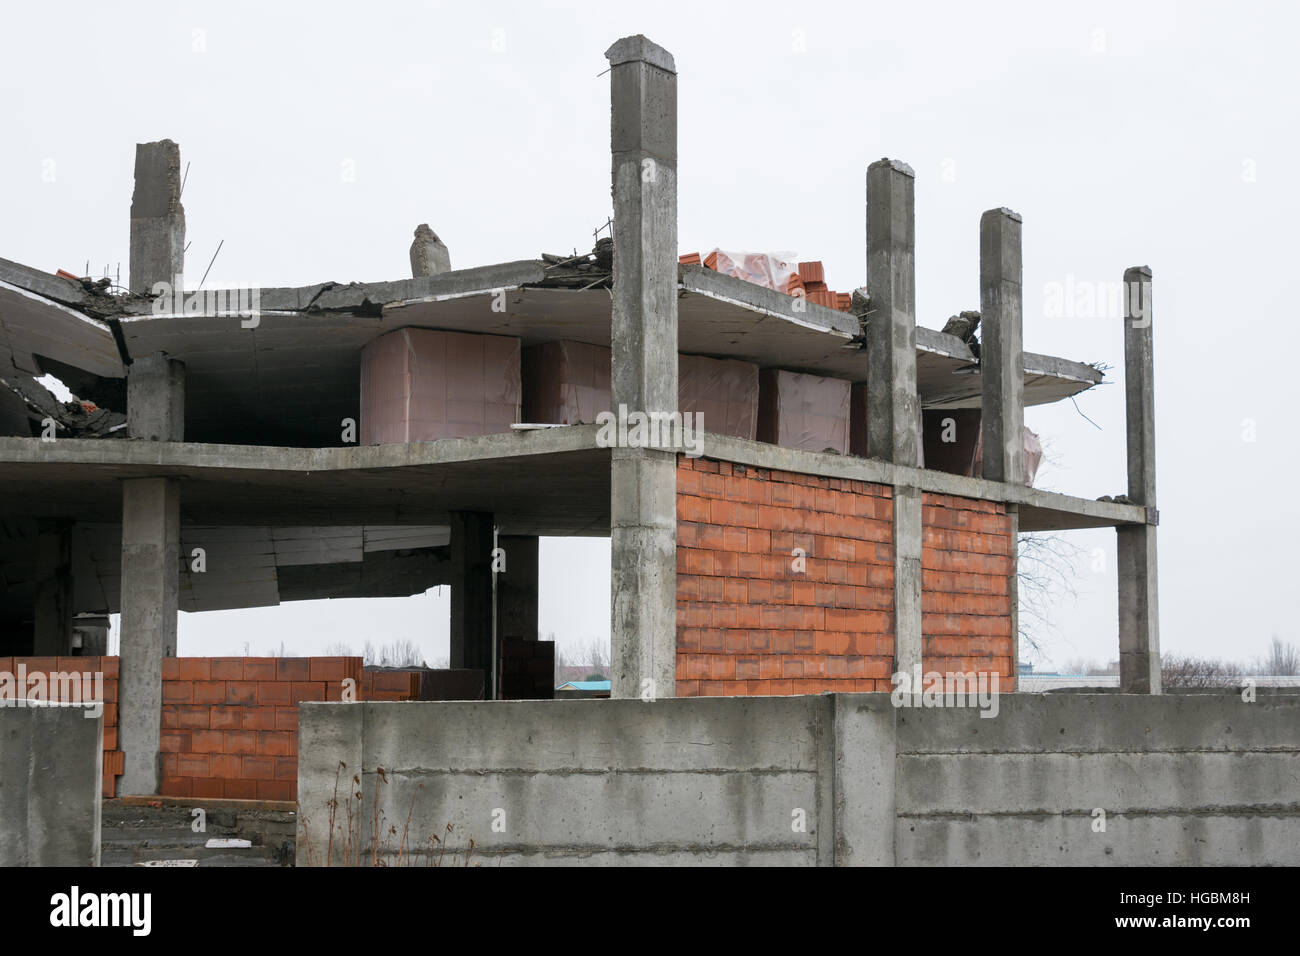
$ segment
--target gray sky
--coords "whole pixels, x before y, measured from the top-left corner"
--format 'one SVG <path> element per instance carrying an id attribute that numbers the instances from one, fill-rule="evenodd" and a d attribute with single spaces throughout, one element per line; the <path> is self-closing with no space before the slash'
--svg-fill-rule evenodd
<path id="1" fill-rule="evenodd" d="M 680 72 L 680 250 L 788 251 L 825 262 L 829 285 L 845 291 L 864 282 L 863 180 L 866 164 L 884 155 L 905 160 L 916 170 L 918 322 L 931 327 L 978 303 L 978 215 L 1004 205 L 1024 215 L 1025 348 L 1113 366 L 1110 384 L 1086 394 L 1073 404 L 1027 410 L 1026 419 L 1058 456 L 1039 484 L 1088 497 L 1125 491 L 1121 320 L 1049 314 L 1052 283 L 1095 291 L 1137 263 L 1154 269 L 1162 645 L 1167 650 L 1250 658 L 1275 634 L 1297 641 L 1294 543 L 1300 524 L 1290 490 L 1298 459 L 1289 413 L 1297 247 L 1300 189 L 1293 169 L 1300 140 L 1295 6 L 1280 4 L 1093 3 L 1065 12 L 1046 4 L 744 4 L 592 4 L 172 2 L 119 5 L 49 3 L 8 8 L 0 94 L 6 148 L 0 151 L 0 255 L 47 270 L 125 265 L 135 142 L 176 139 L 190 168 L 184 199 L 191 246 L 186 271 L 196 280 L 223 239 L 208 285 L 284 285 L 406 277 L 412 227 L 427 220 L 449 246 L 455 268 L 591 247 L 593 230 L 610 215 L 608 44 L 639 31 L 673 52 Z M 181 653 L 320 650 L 326 643 L 413 638 L 446 655 L 446 590 L 409 600 L 340 601 L 181 616 Z M 1072 532 L 1081 549 L 1077 598 L 1059 601 L 1044 663 L 1116 656 L 1114 533 Z M 608 632 L 608 543 L 544 542 L 542 630 L 579 644 Z"/>

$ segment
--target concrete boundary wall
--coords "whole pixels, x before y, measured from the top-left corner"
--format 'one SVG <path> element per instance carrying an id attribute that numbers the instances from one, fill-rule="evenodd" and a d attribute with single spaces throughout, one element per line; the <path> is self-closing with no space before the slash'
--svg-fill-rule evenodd
<path id="1" fill-rule="evenodd" d="M 80 705 L 25 701 L 18 707 L 11 701 L 0 707 L 0 866 L 99 866 L 100 856 L 103 717 Z"/>
<path id="2" fill-rule="evenodd" d="M 1224 696 L 1002 695 L 996 717 L 982 717 L 976 708 L 894 708 L 887 693 L 777 697 L 493 702 L 305 704 L 300 709 L 298 864 L 323 864 L 330 845 L 330 801 L 335 800 L 333 862 L 420 864 L 432 835 L 447 839 L 446 862 L 463 863 L 468 840 L 475 841 L 470 861 L 488 865 L 1038 865 L 1042 864 L 1161 865 L 1300 864 L 1300 699 L 1274 698 L 1251 703 Z M 378 852 L 371 835 L 378 814 Z"/>

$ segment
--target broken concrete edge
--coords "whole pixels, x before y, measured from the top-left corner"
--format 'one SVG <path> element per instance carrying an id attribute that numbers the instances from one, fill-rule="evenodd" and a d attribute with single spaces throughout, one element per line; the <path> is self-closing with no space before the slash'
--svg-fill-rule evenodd
<path id="1" fill-rule="evenodd" d="M 671 53 L 640 34 L 620 38 L 606 50 L 605 55 L 612 67 L 631 62 L 642 62 L 676 75 L 675 61 Z"/>
<path id="2" fill-rule="evenodd" d="M 430 277 L 375 283 L 323 283 L 297 288 L 276 287 L 258 290 L 260 311 L 265 315 L 323 312 L 386 311 L 417 304 L 507 292 L 522 288 L 546 288 L 552 279 L 543 260 L 523 260 L 453 271 Z M 702 295 L 842 339 L 845 345 L 862 336 L 857 317 L 806 301 L 802 313 L 793 312 L 794 297 L 696 265 L 680 265 L 678 290 Z M 108 306 L 116 302 L 116 316 L 123 324 L 177 318 L 173 313 L 155 314 L 152 298 L 135 296 L 89 296 L 74 283 L 0 258 L 0 286 L 11 286 L 21 293 L 53 301 L 81 320 L 111 335 L 108 325 L 76 309 L 94 307 L 101 316 L 111 316 Z M 1095 385 L 1103 381 L 1103 373 L 1091 365 L 1025 351 L 1025 372 Z M 973 352 L 960 338 L 917 325 L 917 349 L 975 364 Z"/>
<path id="3" fill-rule="evenodd" d="M 174 475 L 182 471 L 212 478 L 224 473 L 255 471 L 307 472 L 376 471 L 536 455 L 598 450 L 599 425 L 579 425 L 419 443 L 314 449 L 92 439 L 46 443 L 36 438 L 0 437 L 0 464 L 64 463 L 142 469 L 141 475 Z M 961 475 L 893 465 L 875 459 L 800 450 L 706 432 L 703 439 L 703 456 L 759 468 L 892 485 L 910 485 L 932 493 L 1011 504 L 1088 519 L 1087 527 L 1145 525 L 1148 521 L 1147 509 L 1136 505 L 1086 499 L 1016 484 L 1004 484 Z"/>

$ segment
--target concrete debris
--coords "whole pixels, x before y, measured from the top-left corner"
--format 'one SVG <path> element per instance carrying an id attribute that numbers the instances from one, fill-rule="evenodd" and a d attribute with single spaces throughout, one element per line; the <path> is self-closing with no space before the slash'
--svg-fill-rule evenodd
<path id="1" fill-rule="evenodd" d="M 413 278 L 437 275 L 451 270 L 449 252 L 446 246 L 426 223 L 418 225 L 414 233 L 414 240 L 410 248 L 410 260 Z"/>
<path id="2" fill-rule="evenodd" d="M 1103 502 L 1111 502 L 1121 504 L 1135 504 L 1127 494 L 1118 494 L 1120 495 L 1110 496 L 1108 495 L 1099 497 L 1097 500 Z"/>
<path id="3" fill-rule="evenodd" d="M 593 253 L 566 255 L 541 254 L 545 272 L 543 280 L 535 285 L 545 288 L 566 288 L 583 289 L 612 287 L 613 271 L 613 238 L 602 238 L 597 240 Z"/>
<path id="4" fill-rule="evenodd" d="M 949 318 L 941 331 L 945 334 L 952 335 L 967 343 L 974 341 L 976 331 L 980 323 L 981 315 L 980 311 L 965 311 Z"/>
<path id="5" fill-rule="evenodd" d="M 30 419 L 38 425 L 34 435 L 43 434 L 43 423 L 51 419 L 55 424 L 54 437 L 115 438 L 126 438 L 126 415 L 98 406 L 93 402 L 76 399 L 61 403 L 42 383 L 15 368 L 0 378 L 0 385 L 17 395 L 26 404 Z"/>

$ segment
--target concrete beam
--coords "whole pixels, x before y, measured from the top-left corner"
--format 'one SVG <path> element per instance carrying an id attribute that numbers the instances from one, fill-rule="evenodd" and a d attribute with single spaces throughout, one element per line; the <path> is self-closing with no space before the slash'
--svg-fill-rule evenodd
<path id="1" fill-rule="evenodd" d="M 183 363 L 169 358 L 161 351 L 134 360 L 127 370 L 127 424 L 130 437 L 154 441 L 183 441 L 185 410 L 185 367 Z"/>
<path id="2" fill-rule="evenodd" d="M 538 640 L 538 604 L 539 538 L 535 536 L 514 536 L 500 535 L 498 545 L 504 552 L 505 570 L 497 574 L 497 609 L 499 637 L 503 640 Z"/>
<path id="3" fill-rule="evenodd" d="M 983 435 L 982 476 L 992 481 L 1021 483 L 1025 481 L 1024 452 L 1024 365 L 1022 343 L 1022 287 L 1021 216 L 1008 209 L 987 210 L 980 219 L 980 280 L 982 337 L 980 359 L 982 378 L 982 431 Z"/>
<path id="4" fill-rule="evenodd" d="M 160 746 L 163 658 L 176 656 L 180 555 L 179 482 L 174 478 L 138 478 L 122 481 L 121 644 L 119 690 L 119 741 L 125 756 L 120 792 L 128 794 L 156 794 L 160 783 Z"/>
<path id="5" fill-rule="evenodd" d="M 1146 510 L 1147 524 L 1117 528 L 1117 555 L 1121 692 L 1160 694 L 1161 688 L 1159 641 L 1156 532 L 1157 512 L 1155 470 L 1152 293 L 1152 273 L 1148 267 L 1133 267 L 1124 272 L 1126 314 L 1124 322 L 1126 419 L 1129 499 Z"/>
<path id="6" fill-rule="evenodd" d="M 182 178 L 178 145 L 170 140 L 136 145 L 135 182 L 130 217 L 129 288 L 132 293 L 151 294 L 153 285 L 159 282 L 174 283 L 184 272 L 185 222 L 183 207 L 180 202 Z"/>
<path id="7" fill-rule="evenodd" d="M 453 512 L 450 517 L 451 534 L 450 541 L 452 568 L 450 623 L 450 667 L 456 669 L 465 668 L 481 670 L 485 675 L 486 699 L 496 699 L 494 627 L 495 623 L 492 554 L 494 543 L 493 515 L 481 512 Z"/>
<path id="8" fill-rule="evenodd" d="M 71 521 L 56 519 L 38 519 L 35 616 L 33 654 L 37 656 L 57 656 L 70 655 L 72 648 L 74 611 L 73 596 Z"/>
<path id="9" fill-rule="evenodd" d="M 629 412 L 672 413 L 678 409 L 677 206 L 677 80 L 673 56 L 641 35 L 620 39 L 605 52 L 611 66 L 611 140 L 614 211 L 614 275 L 611 326 L 611 396 L 615 412 L 625 405 Z M 675 693 L 676 655 L 676 455 L 674 451 L 648 448 L 614 448 L 611 455 L 612 623 L 612 697 L 674 697 Z"/>
<path id="10" fill-rule="evenodd" d="M 413 278 L 433 276 L 451 271 L 449 252 L 446 246 L 427 224 L 421 224 L 414 230 L 414 240 L 410 248 L 410 260 Z"/>
<path id="11" fill-rule="evenodd" d="M 905 163 L 885 158 L 869 165 L 866 181 L 867 280 L 872 309 L 867 327 L 868 457 L 905 465 L 919 464 L 916 428 L 918 402 L 916 384 L 915 224 L 914 173 Z"/>

